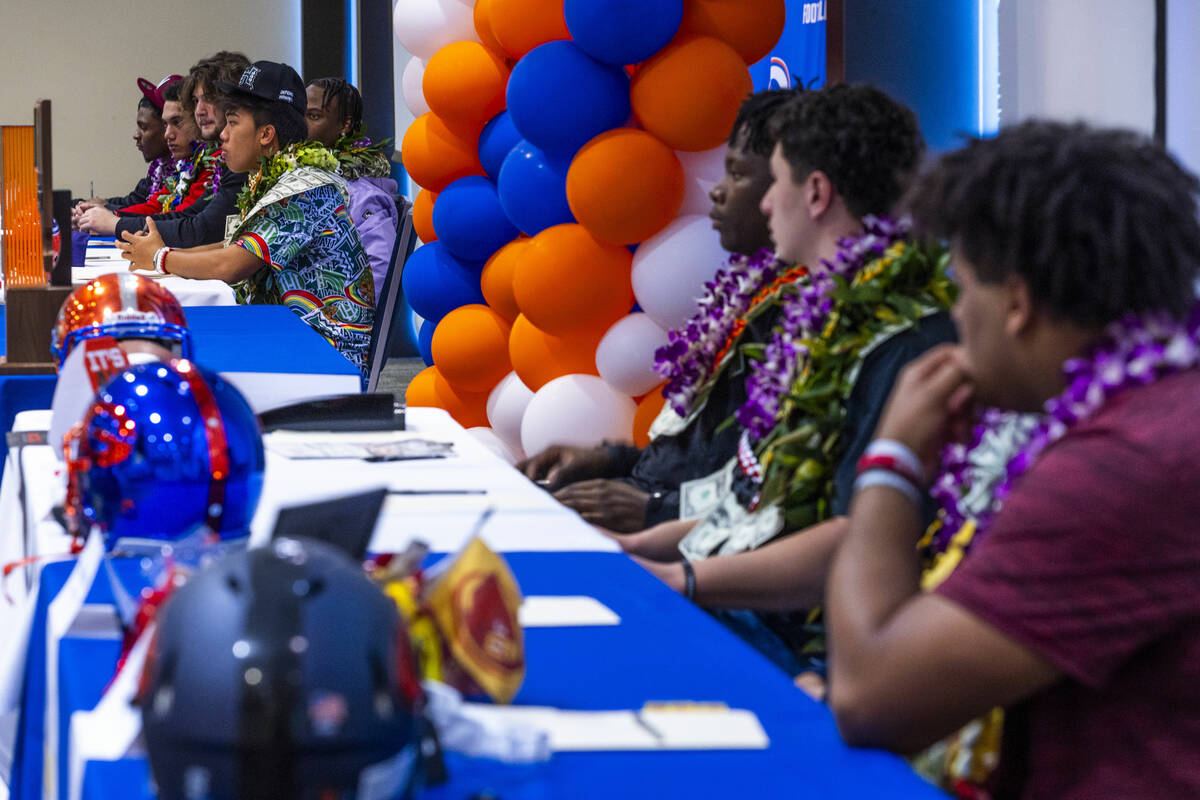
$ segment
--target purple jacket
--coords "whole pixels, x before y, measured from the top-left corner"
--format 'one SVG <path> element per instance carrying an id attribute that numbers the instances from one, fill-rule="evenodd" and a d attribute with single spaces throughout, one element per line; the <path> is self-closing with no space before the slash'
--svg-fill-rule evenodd
<path id="1" fill-rule="evenodd" d="M 396 182 L 389 178 L 374 178 L 365 177 L 348 181 L 350 196 L 349 212 L 368 256 L 374 280 L 376 303 L 378 303 L 390 262 L 399 222 L 394 198 L 397 188 Z"/>

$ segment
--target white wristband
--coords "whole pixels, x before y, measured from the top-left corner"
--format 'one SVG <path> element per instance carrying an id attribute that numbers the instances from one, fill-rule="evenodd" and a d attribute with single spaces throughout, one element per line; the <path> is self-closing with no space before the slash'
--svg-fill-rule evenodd
<path id="1" fill-rule="evenodd" d="M 924 504 L 922 494 L 918 488 L 902 476 L 889 470 L 881 469 L 871 469 L 858 476 L 853 487 L 855 493 L 867 488 L 878 486 L 888 487 L 902 493 L 919 508 Z"/>

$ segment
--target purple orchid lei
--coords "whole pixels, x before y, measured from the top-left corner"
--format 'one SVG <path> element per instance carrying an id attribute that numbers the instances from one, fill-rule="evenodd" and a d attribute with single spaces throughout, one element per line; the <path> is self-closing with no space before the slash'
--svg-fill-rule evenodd
<path id="1" fill-rule="evenodd" d="M 166 155 L 155 159 L 150 164 L 148 170 L 148 174 L 150 178 L 149 194 L 152 195 L 162 189 L 167 175 L 167 168 L 169 164 L 172 168 L 172 172 L 175 165 Z"/>
<path id="2" fill-rule="evenodd" d="M 739 320 L 749 311 L 758 292 L 787 270 L 786 265 L 776 259 L 771 251 L 764 249 L 752 256 L 735 255 L 731 257 L 726 267 L 718 271 L 711 281 L 705 283 L 705 294 L 698 300 L 696 313 L 682 328 L 668 332 L 668 344 L 656 350 L 654 371 L 668 381 L 662 392 L 672 409 L 682 417 L 689 413 L 698 394 L 711 378 L 723 351 Z"/>
<path id="3" fill-rule="evenodd" d="M 807 353 L 803 340 L 819 333 L 826 324 L 833 307 L 832 296 L 837 287 L 837 277 L 848 283 L 865 265 L 879 257 L 895 242 L 905 237 L 911 228 L 907 221 L 897 221 L 884 217 L 868 216 L 863 219 L 862 235 L 840 239 L 834 260 L 821 260 L 824 269 L 811 270 L 807 284 L 796 293 L 784 298 L 782 305 L 783 319 L 765 348 L 763 359 L 752 363 L 746 382 L 747 401 L 736 413 L 736 418 L 751 443 L 759 442 L 774 429 L 782 398 L 790 391 Z"/>
<path id="4" fill-rule="evenodd" d="M 976 523 L 975 541 L 986 531 L 1017 482 L 1032 466 L 1047 447 L 1101 409 L 1110 398 L 1128 388 L 1150 385 L 1163 377 L 1200 366 L 1200 306 L 1196 307 L 1185 322 L 1177 322 L 1162 314 L 1130 316 L 1112 324 L 1086 357 L 1071 359 L 1064 364 L 1065 392 L 1045 402 L 1045 412 L 1027 433 L 1022 432 L 1003 468 L 995 472 L 994 485 L 982 504 L 970 501 L 977 452 L 1011 415 L 992 409 L 985 411 L 968 444 L 949 444 L 942 455 L 943 470 L 929 491 L 940 505 L 942 526 L 934 536 L 930 547 L 937 553 L 945 550 L 954 534 L 972 518 Z"/>

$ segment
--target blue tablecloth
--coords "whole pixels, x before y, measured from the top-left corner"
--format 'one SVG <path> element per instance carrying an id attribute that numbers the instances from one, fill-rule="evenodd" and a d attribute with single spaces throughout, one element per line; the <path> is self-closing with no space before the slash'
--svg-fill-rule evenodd
<path id="1" fill-rule="evenodd" d="M 526 631 L 528 674 L 516 702 L 576 709 L 633 709 L 655 700 L 719 701 L 756 712 L 772 742 L 766 751 L 615 753 L 563 753 L 544 764 L 518 766 L 448 755 L 451 782 L 422 796 L 436 800 L 465 798 L 485 790 L 504 800 L 546 800 L 550 798 L 711 797 L 933 798 L 943 795 L 916 777 L 902 760 L 880 752 L 853 750 L 842 744 L 827 709 L 795 690 L 787 676 L 694 606 L 680 598 L 619 553 L 519 553 L 506 556 L 526 595 L 592 595 L 615 611 L 623 621 L 616 627 L 537 628 Z M 26 679 L 20 740 L 12 797 L 16 800 L 41 797 L 41 711 L 44 707 L 44 639 L 46 606 L 65 581 L 70 565 L 51 564 L 44 568 Z M 67 640 L 61 645 L 61 786 L 67 785 L 66 725 L 72 711 L 93 708 L 116 663 L 119 647 L 117 641 Z M 150 798 L 147 766 L 139 759 L 109 763 L 93 762 L 86 772 L 84 796 L 90 800 Z M 110 602 L 111 594 L 102 570 L 88 602 Z M 124 581 L 136 583 L 136 568 L 129 562 L 118 564 Z"/>
<path id="2" fill-rule="evenodd" d="M 322 337 L 290 310 L 282 306 L 259 305 L 250 306 L 190 307 L 185 312 L 195 345 L 195 361 L 218 372 L 307 373 L 359 376 L 359 371 Z M 5 431 L 11 430 L 16 415 L 23 410 L 50 408 L 56 379 L 53 375 L 0 376 L 0 423 Z M 0 353 L 6 352 L 5 306 L 0 305 Z M 7 454 L 7 444 L 0 438 L 0 465 Z"/>

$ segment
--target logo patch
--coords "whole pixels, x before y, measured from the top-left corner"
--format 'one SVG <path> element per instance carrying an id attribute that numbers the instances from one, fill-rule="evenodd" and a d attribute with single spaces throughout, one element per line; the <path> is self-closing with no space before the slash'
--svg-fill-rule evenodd
<path id="1" fill-rule="evenodd" d="M 257 67 L 251 66 L 246 69 L 239 80 L 239 86 L 253 89 L 260 71 Z"/>

